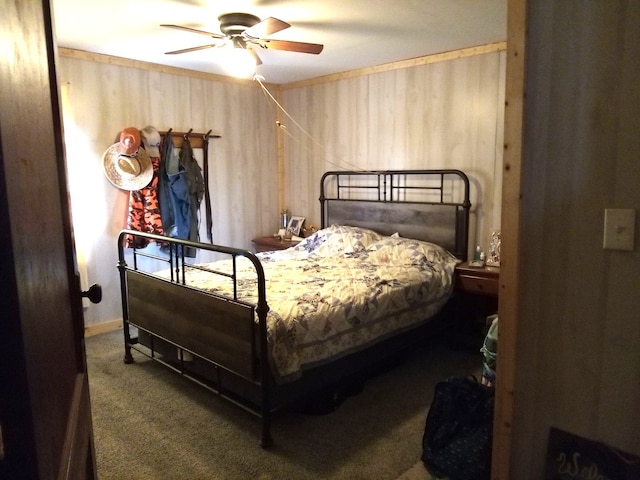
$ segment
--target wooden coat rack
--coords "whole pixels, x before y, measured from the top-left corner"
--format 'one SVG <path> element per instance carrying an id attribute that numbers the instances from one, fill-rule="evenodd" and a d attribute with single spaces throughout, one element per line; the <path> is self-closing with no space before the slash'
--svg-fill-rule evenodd
<path id="1" fill-rule="evenodd" d="M 189 137 L 192 148 L 204 148 L 205 143 L 205 139 L 207 140 L 211 138 L 221 138 L 221 134 L 212 134 L 210 129 L 208 133 L 201 133 L 193 132 L 192 129 L 187 132 L 174 132 L 171 128 L 167 131 L 163 132 L 159 132 L 163 138 L 167 135 L 171 135 L 175 148 L 181 148 L 185 138 Z"/>

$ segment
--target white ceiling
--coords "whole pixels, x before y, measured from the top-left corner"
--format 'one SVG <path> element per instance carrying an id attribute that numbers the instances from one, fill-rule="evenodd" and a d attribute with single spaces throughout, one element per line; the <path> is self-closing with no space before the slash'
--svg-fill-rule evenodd
<path id="1" fill-rule="evenodd" d="M 168 51 L 214 43 L 213 39 L 194 33 L 161 27 L 160 24 L 176 24 L 220 34 L 218 19 L 219 14 L 234 12 L 252 13 L 260 18 L 275 17 L 292 25 L 268 38 L 324 44 L 324 50 L 318 55 L 269 50 L 258 51 L 263 63 L 256 70 L 267 82 L 281 84 L 367 67 L 506 40 L 506 0 L 52 0 L 55 27 L 58 46 L 200 71 L 225 75 L 224 70 L 212 60 L 216 49 L 209 49 L 177 55 L 164 55 Z"/>

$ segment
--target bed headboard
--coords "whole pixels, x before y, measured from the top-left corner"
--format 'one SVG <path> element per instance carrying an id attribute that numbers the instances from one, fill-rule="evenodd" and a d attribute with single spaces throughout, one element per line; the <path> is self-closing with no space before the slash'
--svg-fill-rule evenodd
<path id="1" fill-rule="evenodd" d="M 385 235 L 390 235 L 397 232 L 400 236 L 428 241 L 443 246 L 462 260 L 467 260 L 469 229 L 469 216 L 470 206 L 468 177 L 461 170 L 438 170 L 338 171 L 329 171 L 322 176 L 320 185 L 321 221 L 322 228 L 335 224 L 356 226 L 371 229 Z"/>

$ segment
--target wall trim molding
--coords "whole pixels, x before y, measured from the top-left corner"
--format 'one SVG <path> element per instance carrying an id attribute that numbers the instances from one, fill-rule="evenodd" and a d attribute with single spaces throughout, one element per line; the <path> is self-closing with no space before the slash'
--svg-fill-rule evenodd
<path id="1" fill-rule="evenodd" d="M 252 85 L 254 80 L 239 79 L 227 76 L 186 69 L 162 65 L 154 63 L 91 52 L 62 47 L 58 47 L 58 52 L 61 57 L 71 58 L 75 59 L 95 62 L 140 69 L 154 72 L 185 76 L 207 80 L 211 80 L 229 83 Z"/>
<path id="2" fill-rule="evenodd" d="M 458 59 L 495 52 L 505 51 L 508 43 L 504 42 L 499 42 L 440 53 L 369 67 L 323 76 L 301 81 L 279 85 L 282 90 L 309 86 L 379 73 L 395 70 L 408 68 L 445 61 Z"/>
<path id="3" fill-rule="evenodd" d="M 508 43 L 504 41 L 430 55 L 364 68 L 314 78 L 297 82 L 279 85 L 271 84 L 271 86 L 286 89 L 298 88 L 374 74 L 394 70 L 414 67 L 439 62 L 496 52 L 505 51 Z M 63 47 L 59 47 L 58 52 L 61 57 L 71 58 L 146 70 L 162 73 L 186 76 L 207 80 L 212 80 L 230 83 L 238 83 L 248 85 L 253 84 L 253 80 L 238 79 L 222 75 L 168 66 L 142 61 Z"/>
<path id="4" fill-rule="evenodd" d="M 500 337 L 498 343 L 501 359 L 497 368 L 492 450 L 491 479 L 496 480 L 507 480 L 513 477 L 514 434 L 516 383 L 518 364 L 517 346 L 520 303 L 520 227 L 522 203 L 522 142 L 525 102 L 526 62 L 526 47 L 527 3 L 531 0 L 508 0 L 508 10 L 507 33 L 509 45 L 506 57 L 505 102 L 502 196 L 501 225 L 502 234 L 499 313 L 500 321 Z"/>

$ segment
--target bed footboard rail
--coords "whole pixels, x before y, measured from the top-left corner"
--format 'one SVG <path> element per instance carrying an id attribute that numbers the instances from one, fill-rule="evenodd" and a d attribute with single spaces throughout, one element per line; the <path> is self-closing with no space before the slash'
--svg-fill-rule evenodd
<path id="1" fill-rule="evenodd" d="M 270 390 L 271 377 L 267 337 L 267 315 L 269 308 L 267 303 L 264 270 L 257 256 L 251 251 L 224 246 L 200 243 L 130 230 L 122 230 L 118 238 L 118 267 L 120 278 L 125 351 L 124 363 L 133 363 L 132 349 L 166 365 L 263 418 L 261 444 L 266 447 L 271 444 L 270 427 L 272 408 Z M 239 377 L 256 386 L 260 392 L 259 406 L 250 405 L 243 399 L 229 393 L 223 385 L 221 371 L 228 375 Z M 251 262 L 255 276 L 256 302 L 250 302 L 239 296 L 238 260 L 241 256 Z M 197 274 L 219 279 L 229 286 L 229 293 L 209 292 L 196 286 L 190 279 Z M 203 382 L 201 376 L 193 373 L 190 360 L 194 355 L 216 372 L 214 382 Z M 228 272 L 207 267 L 204 263 L 228 258 L 232 267 Z M 158 353 L 153 343 L 158 340 L 174 347 L 174 351 Z M 142 349 L 139 338 L 142 333 L 148 341 Z M 137 329 L 137 336 L 132 335 L 130 327 Z"/>

